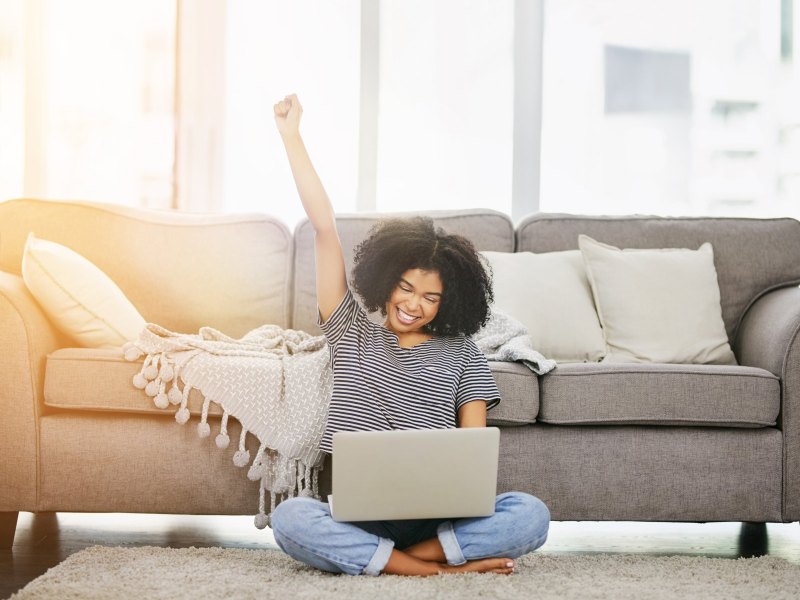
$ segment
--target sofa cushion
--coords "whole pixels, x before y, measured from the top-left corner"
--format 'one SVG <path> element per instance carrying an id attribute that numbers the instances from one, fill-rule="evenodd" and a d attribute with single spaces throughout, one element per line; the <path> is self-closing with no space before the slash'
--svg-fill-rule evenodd
<path id="1" fill-rule="evenodd" d="M 516 227 L 516 251 L 547 252 L 578 249 L 578 234 L 584 234 L 620 248 L 698 248 L 704 241 L 712 244 L 720 291 L 722 315 L 729 341 L 733 341 L 736 328 L 746 309 L 754 300 L 768 290 L 800 283 L 800 222 L 790 218 L 762 219 L 730 218 L 677 218 L 646 216 L 586 216 L 540 213 L 523 219 Z"/>
<path id="2" fill-rule="evenodd" d="M 488 260 L 493 272 L 494 303 L 492 309 L 506 312 L 526 326 L 535 349 L 548 358 L 560 362 L 598 362 L 606 355 L 606 344 L 595 307 L 581 252 L 573 250 L 539 254 L 528 252 L 507 253 L 483 251 L 483 256 Z"/>
<path id="3" fill-rule="evenodd" d="M 44 396 L 46 405 L 54 408 L 114 412 L 160 414 L 173 414 L 178 408 L 158 409 L 150 397 L 132 385 L 132 378 L 141 368 L 141 361 L 131 362 L 124 359 L 121 349 L 63 348 L 48 355 L 46 368 Z M 539 407 L 537 378 L 528 368 L 516 363 L 489 362 L 503 400 L 498 406 L 488 412 L 488 422 L 492 425 L 525 425 L 535 422 Z M 191 415 L 200 415 L 204 396 L 196 389 L 192 389 L 187 402 Z M 222 410 L 213 401 L 209 406 L 209 415 L 222 415 Z"/>
<path id="4" fill-rule="evenodd" d="M 383 218 L 425 215 L 432 218 L 436 226 L 443 228 L 449 233 L 462 235 L 470 239 L 478 250 L 509 252 L 514 250 L 514 234 L 513 223 L 507 214 L 488 209 L 466 209 L 457 211 L 434 211 L 405 213 L 336 214 L 337 229 L 343 249 L 347 272 L 351 272 L 353 265 L 353 249 L 367 237 L 369 230 Z M 298 223 L 294 233 L 294 282 L 292 327 L 317 335 L 321 334 L 317 321 L 317 310 L 313 227 L 307 219 Z"/>
<path id="5" fill-rule="evenodd" d="M 765 370 L 752 367 L 721 365 L 686 365 L 631 363 L 625 364 L 585 363 L 562 365 L 540 378 L 540 402 L 539 421 L 554 424 L 634 424 L 745 427 L 775 426 L 780 406 L 780 379 Z"/>
<path id="6" fill-rule="evenodd" d="M 579 235 L 579 244 L 608 349 L 604 362 L 643 362 L 689 364 L 736 364 L 721 317 L 719 290 L 711 243 L 704 243 L 697 250 L 676 248 L 654 249 L 620 249 L 597 241 L 585 235 Z"/>
<path id="7" fill-rule="evenodd" d="M 537 377 L 529 368 L 519 363 L 508 362 L 490 361 L 489 365 L 498 387 L 502 401 L 494 408 L 487 412 L 487 424 L 491 426 L 517 426 L 535 423 L 539 409 L 539 389 Z"/>
<path id="8" fill-rule="evenodd" d="M 31 232 L 26 240 L 21 267 L 22 275 L 27 287 L 52 322 L 63 333 L 69 336 L 81 346 L 93 348 L 114 348 L 136 339 L 145 324 L 145 320 L 114 282 L 93 263 L 66 246 L 38 238 Z"/>
<path id="9" fill-rule="evenodd" d="M 45 405 L 56 408 L 116 412 L 162 414 L 171 414 L 177 411 L 178 406 L 171 406 L 163 410 L 156 407 L 151 397 L 132 385 L 132 378 L 141 369 L 142 361 L 130 362 L 125 359 L 120 349 L 64 348 L 48 354 L 45 374 L 44 393 Z M 191 389 L 187 405 L 192 415 L 200 415 L 204 396 L 196 389 Z M 209 403 L 209 415 L 221 415 L 222 411 L 216 403 Z"/>

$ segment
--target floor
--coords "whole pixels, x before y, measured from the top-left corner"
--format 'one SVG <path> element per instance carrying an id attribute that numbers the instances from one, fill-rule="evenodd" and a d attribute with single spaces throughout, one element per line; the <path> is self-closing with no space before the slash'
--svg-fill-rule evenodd
<path id="1" fill-rule="evenodd" d="M 153 545 L 174 547 L 209 546 L 277 549 L 269 529 L 256 530 L 250 516 L 230 516 L 155 515 L 151 514 L 20 513 L 14 544 L 11 549 L 0 550 L 0 598 L 6 598 L 35 578 L 70 555 L 92 545 L 127 546 Z M 800 564 L 800 524 L 786 524 L 694 523 L 587 522 L 552 522 L 548 542 L 539 551 L 547 554 L 640 553 L 659 555 L 705 556 L 733 558 L 770 554 Z"/>

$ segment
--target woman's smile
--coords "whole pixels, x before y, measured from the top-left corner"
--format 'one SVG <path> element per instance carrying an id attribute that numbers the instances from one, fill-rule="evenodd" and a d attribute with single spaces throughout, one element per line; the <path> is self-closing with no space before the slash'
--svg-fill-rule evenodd
<path id="1" fill-rule="evenodd" d="M 398 320 L 407 325 L 411 325 L 422 317 L 417 316 L 413 316 L 407 313 L 398 307 L 397 308 L 397 312 Z"/>

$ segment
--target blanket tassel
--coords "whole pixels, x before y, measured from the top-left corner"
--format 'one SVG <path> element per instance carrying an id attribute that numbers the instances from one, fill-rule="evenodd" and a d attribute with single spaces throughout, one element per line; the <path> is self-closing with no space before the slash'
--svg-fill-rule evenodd
<path id="1" fill-rule="evenodd" d="M 181 402 L 182 395 L 181 391 L 178 386 L 180 367 L 179 365 L 176 365 L 173 371 L 173 375 L 172 384 L 168 393 L 168 399 L 170 404 L 177 405 Z"/>
<path id="2" fill-rule="evenodd" d="M 133 378 L 133 385 L 138 389 L 143 389 L 147 386 L 148 380 L 145 378 L 144 373 L 145 370 L 149 365 L 152 359 L 151 355 L 146 355 L 143 365 L 140 370 Z"/>
<path id="3" fill-rule="evenodd" d="M 264 481 L 261 482 L 259 494 L 259 512 L 254 518 L 254 524 L 259 529 L 263 529 L 270 524 L 270 518 L 265 512 L 265 496 L 266 490 Z"/>
<path id="4" fill-rule="evenodd" d="M 248 431 L 242 426 L 238 450 L 234 453 L 233 462 L 237 467 L 244 467 L 249 463 L 250 457 L 249 451 L 245 449 L 245 438 Z"/>
<path id="5" fill-rule="evenodd" d="M 184 424 L 188 421 L 190 416 L 190 412 L 187 406 L 188 402 L 189 395 L 193 387 L 185 383 L 183 390 L 180 408 L 175 415 L 175 420 L 180 424 Z"/>
<path id="6" fill-rule="evenodd" d="M 252 481 L 257 481 L 266 475 L 266 467 L 264 463 L 264 459 L 266 450 L 266 444 L 262 443 L 260 446 L 255 458 L 248 472 L 247 477 Z"/>
<path id="7" fill-rule="evenodd" d="M 227 433 L 227 424 L 229 415 L 225 410 L 222 417 L 221 422 L 220 432 L 215 439 L 215 442 L 218 448 L 223 449 L 227 448 L 230 443 L 230 439 Z"/>
<path id="8" fill-rule="evenodd" d="M 209 398 L 205 398 L 204 401 L 201 414 L 201 420 L 197 427 L 198 436 L 202 438 L 208 437 L 210 434 L 210 426 L 207 421 L 208 417 L 208 413 L 209 407 L 211 401 Z"/>

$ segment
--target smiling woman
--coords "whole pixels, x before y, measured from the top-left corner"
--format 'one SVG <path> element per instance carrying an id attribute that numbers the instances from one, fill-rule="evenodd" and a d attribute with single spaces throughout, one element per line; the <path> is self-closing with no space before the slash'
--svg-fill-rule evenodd
<path id="1" fill-rule="evenodd" d="M 333 387 L 327 417 L 319 449 L 333 454 L 333 437 L 337 432 L 486 427 L 486 411 L 501 402 L 499 392 L 486 358 L 471 337 L 487 321 L 492 294 L 490 274 L 472 243 L 462 236 L 445 232 L 428 217 L 397 218 L 380 221 L 356 250 L 352 285 L 369 311 L 381 310 L 386 319 L 382 326 L 371 320 L 350 289 L 333 207 L 312 164 L 299 131 L 303 109 L 295 93 L 274 104 L 274 118 L 285 147 L 301 202 L 315 232 L 316 283 L 319 325 L 330 347 Z M 377 575 L 381 573 L 419 575 L 472 571 L 508 574 L 514 570 L 514 559 L 536 549 L 546 541 L 550 512 L 540 499 L 525 493 L 509 492 L 496 496 L 494 515 L 477 518 L 340 522 L 333 520 L 328 503 L 301 497 L 285 499 L 272 514 L 272 526 L 278 545 L 292 557 L 322 570 L 339 573 Z"/>

